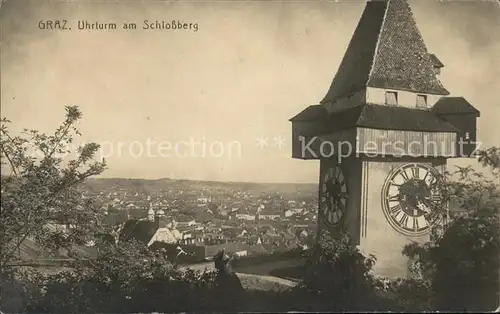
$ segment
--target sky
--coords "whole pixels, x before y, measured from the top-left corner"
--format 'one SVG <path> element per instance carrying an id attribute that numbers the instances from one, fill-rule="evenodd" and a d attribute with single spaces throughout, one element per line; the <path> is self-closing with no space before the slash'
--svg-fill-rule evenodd
<path id="1" fill-rule="evenodd" d="M 101 157 L 105 157 L 109 168 L 101 177 L 162 178 L 226 181 L 278 182 L 318 182 L 320 162 L 291 159 L 291 123 L 287 120 L 311 104 L 317 104 L 326 93 L 364 8 L 365 1 L 104 1 L 7 0 L 1 7 L 1 115 L 12 121 L 12 133 L 28 127 L 51 133 L 63 122 L 65 105 L 78 105 L 84 114 L 78 126 L 82 134 L 77 143 L 96 142 L 102 145 Z M 463 96 L 481 111 L 478 138 L 484 147 L 500 144 L 500 102 L 500 7 L 498 3 L 485 1 L 461 1 L 409 0 L 417 22 L 429 51 L 436 54 L 445 65 L 440 79 L 453 96 Z M 178 20 L 184 23 L 197 23 L 197 30 L 142 30 L 143 20 Z M 137 24 L 137 30 L 84 31 L 76 29 L 79 21 L 116 23 L 120 29 L 124 22 Z M 71 31 L 39 29 L 39 20 L 68 20 Z M 464 159 L 449 162 L 463 165 L 476 161 Z"/>

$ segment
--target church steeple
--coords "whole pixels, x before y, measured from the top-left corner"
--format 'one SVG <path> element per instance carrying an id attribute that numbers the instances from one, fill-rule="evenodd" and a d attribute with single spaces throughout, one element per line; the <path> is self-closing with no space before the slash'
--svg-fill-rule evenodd
<path id="1" fill-rule="evenodd" d="M 147 214 L 148 216 L 148 220 L 153 221 L 155 220 L 155 211 L 153 209 L 152 204 L 153 203 L 149 202 L 149 209 Z"/>
<path id="2" fill-rule="evenodd" d="M 321 103 L 330 104 L 369 87 L 443 96 L 449 94 L 437 77 L 433 62 L 414 19 L 411 9 L 406 0 L 373 0 L 367 2 L 366 6 L 330 88 Z"/>

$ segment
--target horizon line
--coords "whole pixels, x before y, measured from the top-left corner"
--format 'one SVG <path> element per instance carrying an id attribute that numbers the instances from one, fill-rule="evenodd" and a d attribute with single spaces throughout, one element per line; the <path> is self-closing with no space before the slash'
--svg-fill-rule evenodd
<path id="1" fill-rule="evenodd" d="M 94 177 L 92 178 L 87 178 L 87 180 L 118 180 L 116 179 L 125 180 L 134 180 L 157 181 L 162 180 L 183 181 L 187 181 L 204 182 L 211 183 L 209 182 L 220 183 L 232 183 L 239 184 L 237 183 L 250 184 L 293 184 L 304 185 L 319 184 L 316 182 L 276 182 L 242 181 L 233 181 L 211 180 L 192 179 L 178 178 L 172 178 L 166 177 L 152 178 L 130 177 Z"/>

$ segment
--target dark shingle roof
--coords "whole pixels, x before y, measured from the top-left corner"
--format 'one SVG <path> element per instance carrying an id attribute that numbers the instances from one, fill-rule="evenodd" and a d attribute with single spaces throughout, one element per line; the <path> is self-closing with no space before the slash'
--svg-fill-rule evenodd
<path id="1" fill-rule="evenodd" d="M 301 134 L 305 136 L 315 136 L 319 134 L 323 134 L 330 133 L 333 125 L 337 130 L 348 129 L 354 127 L 363 109 L 363 106 L 358 106 L 345 110 L 340 111 L 330 115 L 323 105 L 314 105 L 308 107 L 289 121 L 295 122 L 314 122 L 314 126 L 308 130 L 302 130 Z"/>
<path id="2" fill-rule="evenodd" d="M 428 52 L 420 32 L 413 17 L 411 9 L 406 0 L 389 0 L 383 26 L 380 34 L 377 51 L 368 83 L 368 86 L 382 88 L 399 89 L 432 94 L 445 95 L 450 93 L 442 86 L 436 75 Z"/>
<path id="3" fill-rule="evenodd" d="M 429 54 L 430 59 L 434 67 L 439 68 L 443 68 L 444 66 L 444 64 L 439 60 L 435 54 Z"/>
<path id="4" fill-rule="evenodd" d="M 378 129 L 410 131 L 433 132 L 457 132 L 457 129 L 447 122 L 439 118 L 434 111 L 397 106 L 391 106 L 371 104 L 363 104 L 358 106 L 350 108 L 330 114 L 326 110 L 323 105 L 318 105 L 310 106 L 290 120 L 293 121 L 308 121 L 324 125 L 324 132 L 319 132 L 325 134 L 337 131 L 358 127 L 362 127 Z M 319 134 L 309 134 L 313 136 Z"/>
<path id="5" fill-rule="evenodd" d="M 378 129 L 411 131 L 430 132 L 457 132 L 458 130 L 449 123 L 439 118 L 434 112 L 427 110 L 422 110 L 397 106 L 390 106 L 370 104 L 366 104 L 362 113 L 357 122 L 357 126 L 362 127 Z"/>
<path id="6" fill-rule="evenodd" d="M 322 101 L 322 103 L 334 100 L 338 98 L 359 90 L 366 86 L 377 45 L 378 37 L 383 21 L 386 3 L 382 1 L 373 1 L 367 3 L 363 13 L 351 40 L 348 46 L 345 54 L 328 92 Z"/>
<path id="7" fill-rule="evenodd" d="M 444 88 L 434 72 L 433 63 L 414 19 L 410 8 L 406 0 L 390 0 L 386 1 L 372 1 L 368 2 L 329 90 L 321 103 L 330 102 L 348 95 L 361 89 L 366 86 L 380 88 L 401 90 L 440 95 L 449 95 L 448 91 Z"/>
<path id="8" fill-rule="evenodd" d="M 152 221 L 144 220 L 137 220 L 133 219 L 127 221 L 124 226 L 120 233 L 120 237 L 119 238 L 121 241 L 131 239 L 133 238 L 146 244 L 148 243 L 157 231 L 156 223 Z"/>
<path id="9" fill-rule="evenodd" d="M 465 98 L 461 97 L 441 97 L 437 102 L 432 109 L 435 113 L 440 114 L 468 114 L 472 113 L 477 114 L 478 118 L 481 112 L 471 105 Z"/>
<path id="10" fill-rule="evenodd" d="M 251 254 L 268 254 L 269 252 L 265 247 L 263 244 L 256 244 L 249 247 L 249 250 Z"/>
<path id="11" fill-rule="evenodd" d="M 314 105 L 309 107 L 291 119 L 292 122 L 314 122 L 315 127 L 309 131 L 310 134 L 301 134 L 308 136 L 308 135 L 313 136 L 320 134 L 325 134 L 337 131 L 356 127 L 359 118 L 364 108 L 362 105 L 336 112 L 330 115 L 323 105 Z M 332 126 L 335 129 L 332 131 Z"/>
<path id="12" fill-rule="evenodd" d="M 327 118 L 328 117 L 328 113 L 324 106 L 322 105 L 311 105 L 306 108 L 298 114 L 288 120 L 291 121 L 295 122 L 306 121 L 317 121 L 323 118 Z"/>

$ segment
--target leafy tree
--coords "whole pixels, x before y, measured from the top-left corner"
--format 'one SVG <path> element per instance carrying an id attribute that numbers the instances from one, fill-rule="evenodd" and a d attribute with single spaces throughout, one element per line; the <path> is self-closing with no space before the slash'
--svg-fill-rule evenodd
<path id="1" fill-rule="evenodd" d="M 423 285 L 428 286 L 426 293 L 432 300 L 432 309 L 460 311 L 481 311 L 492 310 L 498 306 L 499 294 L 500 237 L 499 226 L 500 192 L 499 186 L 496 181 L 500 179 L 499 148 L 492 148 L 478 153 L 480 163 L 492 170 L 492 176 L 488 177 L 470 167 L 457 167 L 456 171 L 449 173 L 445 187 L 450 209 L 449 221 L 444 232 L 423 245 L 412 243 L 404 248 L 403 253 L 415 259 L 416 263 L 415 270 Z"/>
<path id="2" fill-rule="evenodd" d="M 483 151 L 479 151 L 478 154 L 478 160 L 480 164 L 491 169 L 493 173 L 493 176 L 497 178 L 497 180 L 500 176 L 500 148 L 498 147 L 492 147 L 488 149 Z"/>
<path id="3" fill-rule="evenodd" d="M 76 106 L 67 106 L 65 119 L 61 126 L 50 136 L 35 130 L 25 129 L 20 135 L 14 136 L 9 130 L 8 125 L 10 121 L 5 118 L 1 118 L 0 145 L 2 173 L 1 179 L 0 246 L 0 278 L 2 282 L 12 273 L 14 267 L 21 264 L 20 250 L 23 243 L 28 240 L 34 242 L 43 251 L 54 255 L 64 249 L 70 252 L 75 244 L 83 245 L 92 240 L 93 234 L 100 222 L 99 211 L 90 199 L 84 199 L 78 189 L 78 185 L 89 177 L 100 174 L 105 168 L 105 162 L 93 161 L 99 145 L 91 143 L 80 146 L 75 153 L 70 149 L 76 135 L 81 135 L 75 125 L 83 115 Z M 77 156 L 72 159 L 68 157 L 73 153 Z"/>

